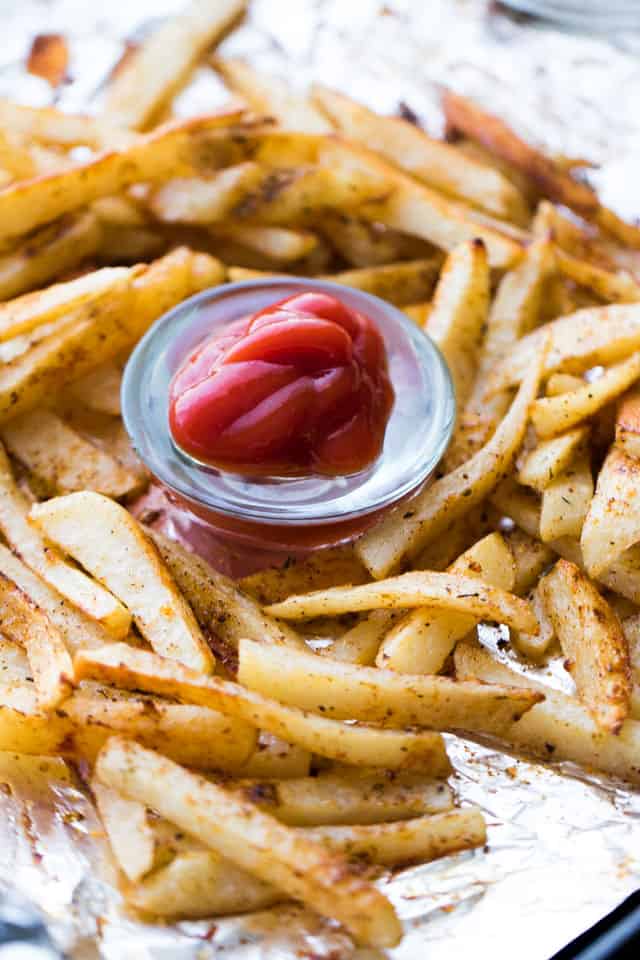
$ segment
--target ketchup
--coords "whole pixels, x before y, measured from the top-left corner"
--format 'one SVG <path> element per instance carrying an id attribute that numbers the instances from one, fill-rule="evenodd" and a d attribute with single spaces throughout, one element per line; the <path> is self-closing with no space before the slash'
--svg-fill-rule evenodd
<path id="1" fill-rule="evenodd" d="M 360 471 L 372 463 L 380 453 L 394 400 L 383 339 L 373 321 L 328 294 L 311 292 L 294 295 L 251 315 L 231 323 L 189 355 L 170 383 L 169 425 L 175 444 L 194 459 L 247 475 L 346 475 Z"/>

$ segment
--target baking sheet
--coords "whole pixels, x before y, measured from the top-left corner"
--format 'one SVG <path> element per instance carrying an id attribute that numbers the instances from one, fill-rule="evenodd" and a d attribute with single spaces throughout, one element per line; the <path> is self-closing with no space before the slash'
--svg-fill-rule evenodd
<path id="1" fill-rule="evenodd" d="M 167 926 L 139 924 L 124 915 L 113 881 L 114 871 L 95 814 L 71 772 L 61 761 L 48 761 L 38 770 L 31 760 L 19 766 L 0 756 L 0 815 L 0 881 L 41 909 L 51 938 L 72 958 L 118 960 L 301 958 L 337 960 L 341 957 L 452 960 L 470 956 L 543 960 L 612 909 L 640 884 L 640 794 L 564 766 L 563 774 L 449 737 L 456 789 L 463 801 L 477 803 L 486 814 L 489 828 L 488 851 L 467 852 L 387 878 L 382 884 L 406 925 L 403 945 L 387 954 L 355 948 L 336 926 L 294 906 L 247 917 Z M 640 184 L 636 170 L 640 149 L 640 115 L 636 107 L 640 84 L 637 37 L 616 35 L 613 42 L 560 32 L 505 13 L 481 0 L 348 0 L 254 0 L 249 21 L 225 42 L 224 53 L 247 56 L 257 66 L 287 77 L 294 86 L 315 79 L 334 85 L 384 112 L 408 105 L 431 132 L 439 133 L 438 85 L 445 83 L 473 96 L 514 124 L 523 134 L 560 152 L 592 158 L 600 167 L 590 174 L 605 202 L 627 216 L 640 215 Z M 47 83 L 24 73 L 24 57 L 35 33 L 61 31 L 71 41 L 71 81 L 60 90 L 56 101 L 67 109 L 96 109 L 106 74 L 123 50 L 123 39 L 142 35 L 155 20 L 180 8 L 180 0 L 116 0 L 104 5 L 72 0 L 3 0 L 0 5 L 4 41 L 0 55 L 0 93 L 33 105 L 52 102 Z M 206 110 L 221 102 L 225 93 L 211 72 L 202 69 L 175 106 L 181 115 Z M 570 682 L 556 664 L 546 680 L 570 688 Z M 484 641 L 495 646 L 496 634 L 485 630 Z"/>

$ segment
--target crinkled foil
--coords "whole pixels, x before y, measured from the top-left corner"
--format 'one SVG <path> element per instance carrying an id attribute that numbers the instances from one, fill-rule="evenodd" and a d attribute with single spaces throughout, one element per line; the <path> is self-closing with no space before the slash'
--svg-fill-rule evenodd
<path id="1" fill-rule="evenodd" d="M 225 53 L 247 56 L 256 66 L 287 77 L 296 86 L 316 79 L 346 91 L 382 111 L 394 112 L 403 101 L 432 132 L 439 132 L 438 86 L 445 83 L 476 97 L 531 138 L 567 155 L 589 157 L 600 166 L 589 174 L 607 203 L 629 217 L 640 214 L 640 182 L 633 166 L 639 156 L 640 37 L 617 35 L 612 41 L 569 34 L 506 15 L 494 4 L 471 0 L 254 0 L 249 20 L 224 43 Z M 488 850 L 464 853 L 390 876 L 381 883 L 405 923 L 403 945 L 387 954 L 398 960 L 461 960 L 472 955 L 497 959 L 544 960 L 612 909 L 640 885 L 640 796 L 617 784 L 572 770 L 535 765 L 450 737 L 450 751 L 456 770 L 454 781 L 461 799 L 481 806 L 489 826 Z M 378 952 L 354 949 L 342 931 L 299 907 L 286 907 L 247 917 L 167 926 L 141 924 L 123 912 L 104 838 L 91 806 L 71 772 L 60 760 L 43 762 L 35 777 L 33 763 L 22 765 L 0 756 L 0 873 L 10 899 L 0 901 L 0 927 L 17 916 L 32 933 L 23 944 L 0 948 L 0 958 L 48 956 L 47 932 L 61 951 L 79 960 L 100 956 L 109 960 L 305 958 L 382 957 Z M 90 109 L 98 103 L 106 75 L 123 50 L 123 40 L 138 38 L 159 18 L 178 9 L 182 0 L 114 0 L 110 3 L 88 3 L 84 0 L 6 0 L 1 4 L 3 41 L 0 57 L 0 94 L 33 104 L 49 103 L 53 95 L 45 82 L 24 72 L 25 55 L 35 33 L 62 32 L 71 44 L 71 77 L 58 94 L 58 104 L 69 109 Z M 220 103 L 225 93 L 213 75 L 202 68 L 175 105 L 178 113 L 192 113 Z M 557 664 L 546 678 L 553 684 L 571 685 Z"/>

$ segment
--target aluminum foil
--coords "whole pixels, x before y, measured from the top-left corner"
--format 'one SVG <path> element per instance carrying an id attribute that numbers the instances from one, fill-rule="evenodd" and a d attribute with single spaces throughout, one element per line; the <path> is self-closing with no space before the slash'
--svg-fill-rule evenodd
<path id="1" fill-rule="evenodd" d="M 444 83 L 473 96 L 510 121 L 528 137 L 564 154 L 589 157 L 599 165 L 589 175 L 606 202 L 628 217 L 640 214 L 640 185 L 633 165 L 639 154 L 640 120 L 635 101 L 640 92 L 639 37 L 619 34 L 609 40 L 570 34 L 507 14 L 483 0 L 349 0 L 254 0 L 248 21 L 224 43 L 224 53 L 247 56 L 256 66 L 284 76 L 296 87 L 314 79 L 333 85 L 385 112 L 407 105 L 433 133 L 441 130 L 437 88 Z M 400 960 L 456 960 L 470 956 L 543 960 L 602 917 L 640 885 L 640 794 L 564 765 L 561 769 L 519 761 L 496 750 L 449 737 L 455 785 L 462 802 L 479 804 L 490 827 L 488 849 L 464 853 L 387 877 L 381 883 L 405 923 L 403 945 L 385 955 Z M 54 955 L 47 936 L 68 956 L 84 960 L 99 956 L 109 960 L 182 960 L 283 958 L 381 958 L 377 951 L 357 950 L 335 925 L 293 905 L 247 917 L 166 926 L 142 924 L 125 915 L 116 886 L 114 869 L 95 813 L 73 772 L 60 760 L 17 762 L 0 757 L 0 847 L 0 930 L 15 927 L 12 944 L 0 949 L 0 960 Z M 117 0 L 105 5 L 76 0 L 0 0 L 4 41 L 0 55 L 0 93 L 32 105 L 56 101 L 65 109 L 97 109 L 106 74 L 123 51 L 124 40 L 142 36 L 155 20 L 178 9 L 182 0 Z M 71 44 L 70 80 L 54 95 L 45 82 L 24 72 L 25 55 L 35 34 L 63 32 Z M 174 106 L 180 115 L 220 104 L 225 93 L 211 72 L 202 68 Z M 570 689 L 571 682 L 557 662 L 542 672 L 548 683 Z M 485 631 L 482 639 L 496 648 L 496 634 Z"/>

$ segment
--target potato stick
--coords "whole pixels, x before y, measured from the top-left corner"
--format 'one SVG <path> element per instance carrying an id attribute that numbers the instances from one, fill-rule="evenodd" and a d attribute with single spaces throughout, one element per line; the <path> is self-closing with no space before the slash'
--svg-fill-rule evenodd
<path id="1" fill-rule="evenodd" d="M 628 648 L 618 618 L 594 586 L 576 565 L 560 559 L 551 571 L 540 581 L 539 590 L 547 613 L 556 631 L 565 658 L 565 665 L 575 681 L 578 697 L 592 714 L 598 727 L 615 734 L 619 731 L 630 710 L 631 680 Z"/>
<path id="2" fill-rule="evenodd" d="M 273 226 L 269 227 L 235 224 L 226 224 L 210 228 L 213 236 L 217 238 L 228 239 L 238 243 L 276 262 L 281 262 L 285 263 L 302 259 L 314 250 L 318 242 L 314 234 L 309 232 L 292 230 L 287 228 Z"/>
<path id="3" fill-rule="evenodd" d="M 524 172 L 538 191 L 551 199 L 586 215 L 594 213 L 599 205 L 597 197 L 590 187 L 576 180 L 567 172 L 557 167 L 551 159 L 518 137 L 516 133 L 497 117 L 486 112 L 476 104 L 450 90 L 443 93 L 442 104 L 447 122 L 450 127 L 478 141 L 493 154 Z"/>
<path id="4" fill-rule="evenodd" d="M 527 696 L 505 700 L 505 690 L 482 684 L 465 687 L 445 677 L 403 675 L 396 672 L 329 661 L 310 653 L 289 651 L 248 641 L 241 641 L 238 679 L 251 689 L 289 705 L 339 719 L 356 718 L 394 728 L 409 724 L 440 729 L 468 729 L 500 730 L 534 703 Z M 297 679 L 305 676 L 304 686 Z"/>
<path id="5" fill-rule="evenodd" d="M 80 570 L 68 564 L 56 550 L 46 543 L 28 522 L 29 502 L 16 485 L 5 450 L 0 447 L 0 529 L 7 542 L 24 562 L 51 586 L 83 611 L 89 617 L 97 621 L 113 636 L 120 639 L 128 634 L 131 622 L 131 616 L 119 600 Z"/>
<path id="6" fill-rule="evenodd" d="M 545 388 L 545 395 L 549 397 L 556 396 L 572 391 L 583 386 L 586 381 L 581 377 L 563 373 L 554 373 L 548 378 Z"/>
<path id="7" fill-rule="evenodd" d="M 112 361 L 94 369 L 91 373 L 72 384 L 69 389 L 70 394 L 78 402 L 88 409 L 114 416 L 121 415 L 120 393 L 122 377 L 122 369 Z"/>
<path id="8" fill-rule="evenodd" d="M 243 796 L 282 822 L 292 826 L 314 826 L 330 824 L 363 824 L 402 820 L 417 816 L 447 811 L 453 807 L 453 796 L 450 786 L 439 780 L 429 780 L 422 776 L 377 770 L 367 771 L 353 768 L 347 771 L 322 773 L 315 777 L 305 777 L 282 781 L 254 781 L 228 784 L 241 792 Z"/>
<path id="9" fill-rule="evenodd" d="M 208 637 L 218 638 L 234 657 L 239 637 L 244 636 L 268 642 L 282 643 L 304 648 L 304 642 L 291 627 L 264 614 L 256 602 L 240 590 L 233 581 L 213 569 L 201 558 L 157 531 L 147 530 L 178 587 L 191 606 L 201 627 Z"/>
<path id="10" fill-rule="evenodd" d="M 51 280 L 64 271 L 77 267 L 84 259 L 93 255 L 99 248 L 101 240 L 101 229 L 94 215 L 90 211 L 62 217 L 53 224 L 49 224 L 15 246 L 10 253 L 0 254 L 0 299 L 5 300 L 34 289 Z"/>
<path id="11" fill-rule="evenodd" d="M 74 114 L 51 107 L 33 107 L 15 103 L 6 99 L 0 99 L 0 127 L 18 137 L 28 141 L 36 140 L 54 146 L 71 147 L 81 145 L 87 145 L 95 148 L 108 147 L 121 147 L 132 141 L 135 136 L 129 132 L 113 126 L 102 117 L 95 117 L 83 114 Z"/>
<path id="12" fill-rule="evenodd" d="M 515 571 L 515 577 L 512 592 L 519 596 L 525 594 L 536 584 L 539 577 L 545 569 L 549 567 L 554 557 L 553 550 L 538 539 L 529 535 L 516 527 L 509 533 L 505 534 L 505 539 L 512 552 Z M 535 602 L 531 602 L 537 617 L 538 615 Z"/>
<path id="13" fill-rule="evenodd" d="M 556 260 L 559 271 L 567 278 L 590 289 L 600 297 L 611 302 L 624 303 L 631 303 L 640 301 L 640 287 L 629 273 L 625 271 L 615 273 L 574 257 L 564 251 L 556 250 Z"/>
<path id="14" fill-rule="evenodd" d="M 478 355 L 486 326 L 489 301 L 489 272 L 484 244 L 477 239 L 459 246 L 449 255 L 440 276 L 427 321 L 427 332 L 439 347 L 451 371 L 458 409 L 463 409 L 471 393 L 476 372 Z"/>
<path id="15" fill-rule="evenodd" d="M 192 156 L 191 148 L 193 139 L 209 131 L 232 126 L 241 116 L 238 112 L 229 111 L 167 124 L 140 138 L 120 150 L 102 153 L 84 163 L 75 164 L 55 173 L 38 177 L 12 185 L 0 193 L 0 240 L 23 234 L 66 213 L 87 205 L 100 197 L 112 195 L 139 181 L 149 182 L 190 171 Z"/>
<path id="16" fill-rule="evenodd" d="M 369 575 L 356 556 L 351 545 L 344 547 L 331 548 L 313 553 L 303 559 L 294 558 L 283 566 L 270 568 L 247 576 L 240 580 L 238 585 L 242 591 L 261 604 L 277 602 L 294 593 L 304 592 L 311 587 L 325 588 L 346 583 L 364 583 Z"/>
<path id="17" fill-rule="evenodd" d="M 309 776 L 311 765 L 311 756 L 310 752 L 270 734 L 261 732 L 255 749 L 239 773 L 242 777 L 256 778 L 285 779 Z"/>
<path id="18" fill-rule="evenodd" d="M 578 427 L 565 433 L 546 441 L 541 441 L 527 456 L 518 473 L 518 483 L 534 488 L 537 492 L 541 492 L 564 471 L 575 457 L 577 452 L 586 442 L 588 435 L 588 430 L 584 427 Z"/>
<path id="19" fill-rule="evenodd" d="M 305 902 L 343 923 L 359 942 L 381 947 L 397 945 L 401 935 L 401 928 L 391 904 L 372 885 L 349 870 L 348 863 L 342 857 L 329 853 L 323 844 L 306 839 L 224 788 L 211 783 L 157 754 L 121 738 L 113 738 L 100 755 L 96 770 L 99 779 L 129 796 L 145 803 L 222 855 L 265 882 L 272 883 L 288 895 Z"/>
<path id="20" fill-rule="evenodd" d="M 627 454 L 633 458 L 640 459 L 640 389 L 633 388 L 621 398 L 616 416 L 615 435 L 616 444 Z"/>
<path id="21" fill-rule="evenodd" d="M 257 113 L 274 117 L 282 128 L 307 133 L 332 133 L 333 127 L 323 112 L 314 105 L 310 97 L 292 91 L 287 83 L 279 78 L 255 71 L 246 61 L 238 59 L 226 59 L 215 57 L 213 65 L 230 89 L 237 94 Z"/>
<path id="22" fill-rule="evenodd" d="M 495 393 L 520 382 L 529 370 L 532 356 L 546 341 L 547 347 L 543 375 L 548 376 L 557 372 L 580 374 L 596 365 L 608 365 L 623 360 L 640 348 L 640 308 L 636 303 L 583 309 L 565 317 L 561 317 L 524 337 L 514 346 L 503 364 L 499 364 L 490 374 L 487 394 Z"/>
<path id="23" fill-rule="evenodd" d="M 127 688 L 148 689 L 161 695 L 173 696 L 227 713 L 321 756 L 356 766 L 382 766 L 391 769 L 411 769 L 438 775 L 449 768 L 443 741 L 439 734 L 428 732 L 418 733 L 345 724 L 283 705 L 232 683 L 197 673 L 183 666 L 152 654 L 119 644 L 106 647 L 101 651 L 84 651 L 76 655 L 74 665 L 77 678 L 108 678 L 109 682 Z"/>
<path id="24" fill-rule="evenodd" d="M 362 268 L 381 265 L 420 255 L 420 250 L 425 246 L 424 242 L 399 233 L 379 224 L 369 222 L 339 211 L 325 214 L 317 227 L 329 242 L 346 261 L 356 267 Z"/>
<path id="25" fill-rule="evenodd" d="M 343 285 L 356 288 L 384 299 L 400 307 L 409 302 L 430 297 L 435 287 L 442 262 L 441 254 L 437 253 L 430 257 L 419 260 L 388 264 L 367 268 L 363 268 L 325 275 L 321 278 Z"/>
<path id="26" fill-rule="evenodd" d="M 179 14 L 161 24 L 132 55 L 108 87 L 103 115 L 110 121 L 119 126 L 143 129 L 184 81 L 195 64 L 208 49 L 221 40 L 227 31 L 246 9 L 246 0 L 192 0 Z"/>
<path id="27" fill-rule="evenodd" d="M 265 178 L 265 169 L 251 160 L 227 167 L 206 177 L 173 178 L 155 189 L 148 202 L 150 209 L 157 218 L 166 222 L 178 222 L 200 224 L 207 224 L 224 221 L 233 208 L 243 200 L 248 192 L 256 189 Z"/>
<path id="28" fill-rule="evenodd" d="M 504 737 L 504 745 L 533 754 L 545 760 L 562 761 L 568 760 L 634 783 L 640 782 L 640 723 L 626 720 L 617 736 L 599 729 L 587 709 L 575 698 L 539 683 L 527 676 L 523 676 L 495 660 L 482 648 L 464 642 L 458 645 L 454 656 L 457 674 L 462 678 L 473 678 L 487 682 L 511 683 L 544 693 L 545 699 L 509 728 Z"/>
<path id="29" fill-rule="evenodd" d="M 529 598 L 537 618 L 539 626 L 538 634 L 534 635 L 521 631 L 513 630 L 510 634 L 511 643 L 520 654 L 536 662 L 544 657 L 556 639 L 556 634 L 553 624 L 548 616 L 538 586 L 529 593 Z"/>
<path id="30" fill-rule="evenodd" d="M 598 476 L 596 492 L 591 502 L 582 528 L 581 545 L 584 564 L 590 576 L 597 576 L 608 569 L 624 551 L 640 540 L 640 518 L 638 500 L 638 481 L 640 474 L 640 463 L 613 446 L 605 459 Z"/>
<path id="31" fill-rule="evenodd" d="M 552 542 L 563 537 L 579 537 L 593 496 L 594 487 L 589 454 L 585 452 L 577 457 L 573 464 L 548 485 L 543 492 L 540 519 L 540 537 L 545 542 Z"/>
<path id="32" fill-rule="evenodd" d="M 586 383 L 576 390 L 554 397 L 547 397 L 537 400 L 533 405 L 531 414 L 532 420 L 538 434 L 543 437 L 550 437 L 571 428 L 600 410 L 604 405 L 618 397 L 640 377 L 640 352 L 633 354 L 629 359 L 607 369 L 599 379 L 591 383 Z"/>
<path id="33" fill-rule="evenodd" d="M 517 223 L 526 222 L 527 210 L 523 199 L 514 186 L 500 171 L 489 165 L 482 164 L 467 157 L 453 146 L 430 137 L 419 127 L 401 118 L 380 115 L 342 94 L 321 85 L 315 85 L 313 89 L 313 99 L 332 120 L 345 137 L 373 147 L 390 162 L 399 166 L 429 186 L 495 215 Z"/>
<path id="34" fill-rule="evenodd" d="M 0 341 L 5 341 L 22 334 L 28 333 L 35 328 L 55 321 L 113 285 L 127 276 L 126 268 L 112 268 L 94 271 L 70 281 L 54 284 L 44 289 L 23 295 L 6 303 L 0 304 Z"/>
<path id="35" fill-rule="evenodd" d="M 456 642 L 475 628 L 478 622 L 477 618 L 463 613 L 454 614 L 425 607 L 410 612 L 391 628 L 380 647 L 376 661 L 377 666 L 405 673 L 418 674 L 438 674 L 443 667 Z M 499 533 L 492 533 L 479 541 L 460 556 L 448 569 L 450 573 L 473 579 L 507 590 L 512 590 L 514 581 L 514 564 L 511 552 Z"/>
<path id="36" fill-rule="evenodd" d="M 525 433 L 529 408 L 537 393 L 541 368 L 544 362 L 543 351 L 529 357 L 529 371 L 508 413 L 489 442 L 475 454 L 473 458 L 427 488 L 410 502 L 392 510 L 356 543 L 356 551 L 373 576 L 382 578 L 397 566 L 405 555 L 415 557 L 426 544 L 444 531 L 449 524 L 465 514 L 489 495 L 512 465 Z"/>
<path id="37" fill-rule="evenodd" d="M 44 710 L 56 707 L 71 693 L 70 681 L 73 675 L 72 662 L 63 637 L 49 619 L 23 591 L 4 574 L 0 574 L 0 630 L 15 642 L 20 644 L 26 651 L 35 682 L 39 703 Z"/>
<path id="38" fill-rule="evenodd" d="M 63 637 L 67 649 L 73 651 L 80 647 L 89 649 L 102 646 L 112 639 L 110 635 L 99 622 L 90 617 L 50 585 L 6 547 L 0 544 L 0 572 L 14 582 L 43 612 Z"/>
<path id="39" fill-rule="evenodd" d="M 94 777 L 91 783 L 91 790 L 112 851 L 119 867 L 131 882 L 139 880 L 153 868 L 155 859 L 156 847 L 154 832 L 149 822 L 147 811 L 144 805 L 130 799 L 102 784 Z"/>
<path id="40" fill-rule="evenodd" d="M 38 484 L 48 496 L 86 489 L 94 490 L 111 497 L 120 498 L 140 490 L 140 477 L 127 472 L 123 466 L 107 454 L 86 441 L 53 412 L 41 408 L 9 421 L 0 431 L 2 439 L 9 451 L 36 479 Z"/>
<path id="41" fill-rule="evenodd" d="M 141 633 L 158 652 L 206 672 L 213 670 L 215 661 L 190 607 L 178 590 L 173 580 L 141 527 L 123 507 L 100 494 L 84 491 L 33 505 L 28 519 L 50 540 L 72 557 L 125 603 Z"/>
<path id="42" fill-rule="evenodd" d="M 395 621 L 396 616 L 393 610 L 374 610 L 355 626 L 344 633 L 333 642 L 330 647 L 322 648 L 318 652 L 326 655 L 332 659 L 362 666 L 368 666 L 374 664 L 381 642 Z"/>

